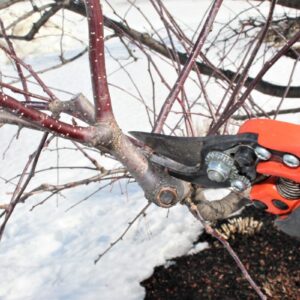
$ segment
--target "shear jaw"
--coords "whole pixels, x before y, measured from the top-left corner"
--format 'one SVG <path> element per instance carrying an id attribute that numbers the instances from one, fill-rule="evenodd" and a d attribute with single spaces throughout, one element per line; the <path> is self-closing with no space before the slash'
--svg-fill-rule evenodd
<path id="1" fill-rule="evenodd" d="M 150 160 L 157 165 L 167 168 L 171 176 L 196 184 L 204 188 L 226 188 L 230 187 L 237 192 L 242 192 L 248 188 L 256 177 L 256 172 L 255 168 L 257 157 L 253 149 L 257 144 L 257 135 L 244 133 L 236 135 L 231 135 L 199 137 L 184 137 L 168 136 L 159 134 L 140 132 L 129 132 L 135 137 L 143 142 L 153 150 Z"/>

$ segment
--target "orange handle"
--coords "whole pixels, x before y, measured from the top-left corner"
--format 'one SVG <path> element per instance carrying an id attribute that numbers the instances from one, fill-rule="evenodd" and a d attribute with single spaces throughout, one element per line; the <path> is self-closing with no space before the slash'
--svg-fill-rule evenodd
<path id="1" fill-rule="evenodd" d="M 291 213 L 292 211 L 300 206 L 300 199 L 288 199 L 280 195 L 277 189 L 277 181 L 279 177 L 288 179 L 300 184 L 300 167 L 292 168 L 285 165 L 280 161 L 275 161 L 271 158 L 268 162 L 259 162 L 256 168 L 258 173 L 270 176 L 269 179 L 259 184 L 253 186 L 249 197 L 254 201 L 258 201 L 260 205 L 264 207 L 270 213 L 278 215 L 283 215 Z M 300 157 L 300 125 L 293 124 L 285 122 L 267 119 L 253 119 L 245 122 L 240 128 L 239 133 L 254 133 L 258 135 L 258 144 L 274 153 L 291 154 Z"/>

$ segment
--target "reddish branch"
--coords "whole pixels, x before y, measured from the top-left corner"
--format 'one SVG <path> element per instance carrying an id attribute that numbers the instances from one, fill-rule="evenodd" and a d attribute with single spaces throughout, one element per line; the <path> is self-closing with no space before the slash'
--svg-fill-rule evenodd
<path id="1" fill-rule="evenodd" d="M 43 130 L 46 130 L 59 135 L 63 137 L 74 139 L 80 141 L 88 141 L 91 137 L 91 130 L 87 128 L 71 125 L 60 121 L 46 114 L 36 110 L 26 107 L 26 104 L 22 104 L 18 101 L 7 95 L 0 93 L 0 106 L 12 113 L 27 121 L 31 122 L 36 126 Z"/>
<path id="2" fill-rule="evenodd" d="M 230 108 L 226 113 L 226 115 L 228 115 L 232 116 L 244 103 L 247 99 L 251 92 L 254 90 L 255 86 L 263 77 L 274 64 L 287 52 L 288 52 L 293 45 L 300 40 L 300 32 L 297 32 L 291 39 L 270 59 L 265 63 L 263 67 L 256 76 L 252 82 L 247 88 L 238 101 L 233 105 Z M 226 118 L 224 117 L 223 119 L 219 119 L 215 126 L 213 128 L 211 132 L 214 133 L 226 122 Z"/>
<path id="3" fill-rule="evenodd" d="M 186 203 L 196 218 L 200 221 L 204 228 L 206 232 L 215 238 L 221 243 L 231 256 L 234 260 L 246 279 L 257 294 L 262 300 L 267 300 L 267 298 L 263 293 L 260 288 L 255 282 L 252 278 L 244 265 L 241 261 L 236 253 L 232 248 L 230 244 L 215 230 L 204 220 L 202 215 L 199 212 L 195 204 L 188 199 L 187 198 Z"/>
<path id="4" fill-rule="evenodd" d="M 27 82 L 22 69 L 19 62 L 16 60 L 14 60 L 19 77 L 23 87 L 25 99 L 26 101 L 30 101 L 30 98 L 28 94 L 28 89 Z M 1 19 L 0 20 L 0 24 L 1 30 L 8 46 L 11 53 L 16 57 L 17 57 L 13 44 L 9 38 L 7 37 L 5 28 L 3 23 Z"/>
<path id="5" fill-rule="evenodd" d="M 86 11 L 88 16 L 89 38 L 89 45 L 90 65 L 92 81 L 93 93 L 94 100 L 95 106 L 96 118 L 96 122 L 112 119 L 113 115 L 111 101 L 108 86 L 106 74 L 104 51 L 104 32 L 103 30 L 104 24 L 102 11 L 100 3 L 98 0 L 86 0 Z"/>
<path id="6" fill-rule="evenodd" d="M 106 150 L 125 166 L 143 189 L 147 199 L 161 206 L 168 207 L 183 199 L 189 192 L 189 185 L 168 175 L 163 169 L 151 165 L 145 156 L 122 132 L 118 126 L 113 115 L 109 91 L 107 83 L 104 52 L 103 21 L 103 17 L 100 4 L 98 0 L 88 0 L 86 3 L 86 8 L 90 34 L 90 64 L 94 97 L 96 121 L 95 134 L 104 130 L 110 138 L 106 143 L 100 138 L 96 142 L 95 146 Z"/>
<path id="7" fill-rule="evenodd" d="M 95 123 L 87 128 L 64 123 L 40 111 L 25 103 L 21 103 L 2 92 L 0 96 L 0 106 L 4 109 L 42 130 L 51 132 L 57 135 L 84 143 L 109 153 L 122 163 L 143 189 L 148 200 L 157 204 L 162 207 L 169 207 L 190 196 L 191 186 L 187 183 L 172 177 L 162 168 L 149 162 L 148 157 L 133 144 L 123 133 L 118 126 L 113 115 L 110 95 L 107 83 L 104 52 L 104 35 L 103 31 L 104 21 L 99 0 L 86 0 L 86 7 L 89 27 L 90 49 L 90 62 L 94 101 L 95 105 L 94 109 Z M 166 101 L 153 131 L 160 132 L 175 100 L 178 96 L 191 70 L 195 65 L 195 61 L 209 33 L 214 20 L 223 0 L 215 0 L 203 28 L 189 57 Z M 38 158 L 45 141 L 42 141 L 33 164 L 29 179 L 33 176 Z M 28 179 L 23 186 L 17 190 L 15 200 L 19 202 L 28 183 Z M 57 100 L 50 90 L 40 82 L 41 86 L 47 91 L 53 105 Z M 7 49 L 3 49 L 13 60 L 20 60 Z M 262 73 L 255 79 L 259 81 L 267 70 L 266 67 Z M 93 112 L 88 120 L 93 121 Z M 243 97 L 247 97 L 247 90 Z M 198 210 L 196 215 L 200 217 Z"/>
<path id="8" fill-rule="evenodd" d="M 223 0 L 215 0 L 213 5 L 205 22 L 197 40 L 191 52 L 189 57 L 182 70 L 164 104 L 159 114 L 155 125 L 152 132 L 160 133 L 166 120 L 171 109 L 179 93 L 182 89 L 185 82 L 191 70 L 195 66 L 195 61 L 201 50 L 208 35 L 210 31 L 216 16 L 222 4 Z"/>
<path id="9" fill-rule="evenodd" d="M 179 51 L 173 52 L 173 50 L 160 43 L 150 36 L 142 32 L 139 32 L 131 28 L 124 23 L 118 22 L 103 15 L 104 21 L 104 25 L 108 28 L 112 29 L 115 33 L 121 37 L 126 36 L 128 38 L 144 45 L 166 57 L 172 59 L 177 56 L 180 63 L 184 65 L 188 59 L 188 55 Z M 225 75 L 230 80 L 238 80 L 239 76 L 234 72 L 230 70 L 226 70 L 219 68 L 218 71 L 204 60 L 206 63 L 196 62 L 197 67 L 201 72 L 201 74 L 215 77 L 222 80 Z M 282 97 L 285 93 L 286 87 L 268 82 L 268 81 L 261 80 L 255 85 L 255 89 L 265 94 L 277 97 Z M 68 1 L 65 3 L 60 0 L 56 0 L 55 6 L 53 4 L 53 9 L 57 7 L 59 9 L 63 7 L 81 15 L 86 16 L 85 6 L 83 1 Z M 41 21 L 36 23 L 29 33 L 24 36 L 9 36 L 10 38 L 32 40 L 38 32 L 40 28 L 45 24 Z M 291 86 L 285 98 L 299 98 L 300 92 L 300 86 Z M 278 4 L 293 7 L 300 9 L 300 5 L 298 0 L 290 1 L 282 0 L 284 1 L 278 1 Z M 252 77 L 248 77 L 245 82 L 246 87 L 252 83 L 253 79 Z M 12 0 L 9 5 L 16 2 L 16 0 Z M 46 18 L 42 14 L 41 19 Z M 292 51 L 289 51 L 285 54 L 287 55 Z M 47 10 L 45 14 L 49 15 Z M 293 58 L 298 58 L 293 55 L 292 55 Z"/>
<path id="10" fill-rule="evenodd" d="M 243 87 L 248 76 L 249 71 L 251 67 L 258 52 L 262 45 L 271 23 L 273 14 L 277 0 L 272 0 L 267 20 L 258 35 L 257 39 L 258 39 L 243 70 L 237 81 L 236 85 L 234 88 L 231 96 L 227 103 L 225 108 L 219 118 L 219 120 L 223 120 L 223 124 L 232 116 L 228 114 L 227 113 L 235 102 L 239 95 L 241 90 Z M 221 108 L 223 103 L 222 102 L 219 106 L 217 113 L 219 113 L 220 108 Z M 215 132 L 213 130 L 209 132 L 211 133 Z"/>
<path id="11" fill-rule="evenodd" d="M 44 96 L 39 95 L 28 91 L 25 91 L 9 84 L 3 83 L 5 82 L 0 82 L 0 87 L 6 88 L 11 90 L 12 92 L 25 95 L 26 96 L 38 99 L 49 102 L 50 100 L 50 99 Z"/>
<path id="12" fill-rule="evenodd" d="M 28 122 L 38 129 L 51 132 L 57 135 L 91 145 L 103 151 L 111 154 L 127 168 L 143 189 L 148 200 L 162 206 L 168 207 L 183 199 L 189 192 L 189 185 L 168 175 L 163 169 L 151 165 L 143 153 L 135 146 L 131 142 L 122 132 L 118 126 L 113 116 L 109 92 L 107 84 L 105 64 L 104 61 L 104 46 L 102 14 L 99 1 L 87 1 L 86 3 L 90 33 L 90 61 L 92 77 L 92 82 L 95 102 L 94 113 L 91 110 L 89 106 L 85 105 L 83 99 L 78 98 L 77 102 L 73 101 L 63 104 L 58 100 L 36 74 L 32 71 L 31 67 L 25 64 L 9 51 L 5 48 L 3 49 L 13 60 L 17 60 L 34 75 L 36 79 L 50 97 L 52 101 L 49 105 L 49 109 L 57 117 L 61 111 L 75 114 L 80 111 L 78 116 L 90 124 L 93 123 L 94 115 L 96 116 L 96 124 L 86 128 L 67 124 L 39 111 L 39 109 L 48 108 L 42 103 L 22 103 L 17 101 L 4 93 L 0 94 L 0 106 L 8 112 L 25 121 L 24 126 Z M 17 123 L 16 118 L 12 121 Z"/>
<path id="13" fill-rule="evenodd" d="M 21 197 L 29 184 L 35 173 L 35 170 L 41 154 L 41 152 L 46 143 L 48 137 L 48 133 L 44 133 L 44 134 L 36 151 L 31 155 L 30 156 L 27 162 L 17 185 L 14 192 L 10 203 L 5 211 L 5 216 L 4 220 L 0 226 L 0 241 L 7 223 L 9 220 L 15 208 L 19 202 Z M 30 166 L 31 165 L 30 171 L 23 185 L 22 186 L 22 182 L 25 177 L 25 175 Z"/>
<path id="14" fill-rule="evenodd" d="M 108 28 L 112 30 L 118 35 L 122 37 L 125 36 L 129 39 L 143 45 L 167 58 L 172 59 L 177 56 L 181 64 L 185 65 L 188 59 L 188 54 L 179 51 L 173 52 L 172 50 L 156 40 L 146 33 L 140 32 L 130 27 L 126 23 L 116 21 L 104 16 L 104 25 Z M 201 74 L 215 77 L 224 81 L 224 76 L 235 82 L 239 79 L 239 75 L 232 71 L 213 67 L 205 61 L 205 63 L 197 61 L 195 63 Z M 256 83 L 254 88 L 260 92 L 269 95 L 277 97 L 282 97 L 285 93 L 286 87 L 262 80 Z M 70 10 L 83 16 L 87 16 L 85 10 L 83 3 L 80 1 L 78 2 L 71 2 L 66 5 L 65 8 Z M 286 96 L 288 98 L 299 98 L 300 94 L 300 86 L 292 86 L 289 90 Z M 248 77 L 245 82 L 245 86 L 248 87 L 253 82 L 254 78 Z"/>

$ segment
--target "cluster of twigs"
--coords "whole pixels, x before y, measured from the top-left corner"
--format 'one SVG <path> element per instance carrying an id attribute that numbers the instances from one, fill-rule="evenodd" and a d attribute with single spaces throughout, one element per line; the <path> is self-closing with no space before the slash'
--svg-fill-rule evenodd
<path id="1" fill-rule="evenodd" d="M 142 146 L 124 134 L 118 124 L 113 112 L 105 59 L 105 41 L 114 38 L 118 38 L 128 53 L 126 64 L 114 58 L 135 89 L 135 93 L 129 92 L 120 85 L 110 85 L 143 104 L 154 133 L 166 132 L 173 134 L 196 135 L 194 116 L 200 116 L 210 121 L 208 134 L 222 134 L 231 131 L 230 126 L 243 119 L 255 116 L 275 117 L 279 114 L 298 111 L 299 109 L 281 110 L 284 98 L 296 98 L 300 96 L 300 87 L 291 85 L 299 56 L 296 50 L 292 50 L 296 59 L 286 86 L 263 81 L 263 77 L 276 62 L 290 52 L 300 37 L 299 31 L 289 39 L 271 56 L 263 51 L 266 36 L 273 23 L 273 17 L 277 1 L 271 0 L 268 14 L 262 25 L 251 28 L 250 42 L 245 44 L 238 56 L 234 71 L 225 68 L 230 53 L 240 43 L 239 39 L 245 31 L 250 32 L 247 25 L 234 30 L 234 35 L 223 40 L 222 56 L 216 60 L 209 55 L 220 44 L 218 40 L 227 28 L 231 28 L 231 21 L 218 27 L 220 31 L 210 40 L 212 28 L 219 10 L 223 4 L 223 0 L 214 0 L 194 36 L 190 36 L 173 16 L 166 4 L 160 0 L 150 0 L 153 10 L 160 19 L 164 29 L 163 33 L 152 26 L 151 21 L 139 8 L 135 1 L 129 1 L 129 10 L 136 9 L 149 27 L 151 32 L 141 32 L 131 27 L 126 20 L 127 13 L 123 16 L 119 15 L 110 2 L 106 2 L 107 9 L 114 13 L 118 21 L 103 14 L 98 0 L 75 1 L 62 1 L 56 0 L 42 6 L 33 3 L 32 10 L 26 12 L 10 25 L 0 22 L 1 36 L 6 44 L 0 44 L 0 49 L 11 60 L 14 65 L 21 88 L 10 82 L 0 81 L 0 124 L 9 124 L 44 132 L 37 149 L 29 157 L 21 174 L 12 179 L 3 179 L 15 185 L 10 200 L 0 203 L 1 214 L 0 239 L 16 206 L 31 197 L 43 193 L 47 193 L 46 197 L 37 204 L 33 208 L 68 189 L 96 182 L 104 182 L 109 185 L 121 178 L 133 178 L 142 187 L 149 202 L 143 209 L 129 224 L 124 233 L 103 253 L 97 258 L 96 262 L 119 241 L 121 240 L 137 218 L 143 214 L 152 202 L 162 207 L 169 207 L 179 202 L 186 204 L 208 232 L 219 240 L 231 254 L 253 287 L 261 298 L 266 299 L 227 242 L 205 220 L 210 219 L 210 212 L 205 216 L 206 207 L 212 208 L 218 218 L 224 218 L 234 211 L 230 209 L 219 210 L 204 201 L 196 205 L 191 197 L 193 188 L 187 183 L 169 176 L 164 169 L 159 168 L 148 160 L 147 148 L 141 151 Z M 51 18 L 59 12 L 67 10 L 87 17 L 89 29 L 89 47 L 84 46 L 78 54 L 69 59 L 64 58 L 62 50 L 60 54 L 61 61 L 60 65 L 68 63 L 81 56 L 89 49 L 89 56 L 93 96 L 93 105 L 81 93 L 66 101 L 61 101 L 55 93 L 28 64 L 19 58 L 15 50 L 13 40 L 31 41 L 37 37 L 40 31 Z M 42 184 L 28 189 L 33 177 L 43 170 L 38 170 L 37 166 L 43 151 L 54 141 L 57 136 L 71 141 L 75 147 L 89 162 L 96 175 L 76 181 L 62 184 Z M 152 103 L 146 100 L 131 74 L 127 70 L 127 65 L 138 61 L 135 52 L 145 57 L 148 66 L 147 70 L 152 91 Z M 281 97 L 281 101 L 276 108 L 268 113 L 251 95 L 253 89 L 268 95 Z M 96 150 L 116 160 L 124 166 L 109 170 L 101 166 L 91 153 Z M 14 25 L 38 13 L 39 17 L 27 34 L 20 36 L 12 32 Z M 161 67 L 161 63 L 171 67 L 177 78 L 172 85 Z M 156 84 L 158 78 L 167 95 L 163 103 L 159 102 L 156 96 L 157 89 Z M 232 202 L 240 203 L 241 196 L 231 193 L 222 204 L 232 208 Z M 212 81 L 223 93 L 220 99 L 215 99 L 208 88 Z M 255 76 L 250 76 L 253 66 L 263 56 L 265 60 Z M 32 80 L 44 92 L 39 94 L 30 91 Z M 4 1 L 0 9 L 15 4 L 20 1 Z M 188 83 L 198 92 L 191 96 L 187 88 Z M 65 122 L 65 115 L 70 115 L 72 122 Z M 112 34 L 104 36 L 104 28 Z M 19 98 L 10 95 L 19 94 Z M 64 170 L 59 165 L 57 169 Z"/>

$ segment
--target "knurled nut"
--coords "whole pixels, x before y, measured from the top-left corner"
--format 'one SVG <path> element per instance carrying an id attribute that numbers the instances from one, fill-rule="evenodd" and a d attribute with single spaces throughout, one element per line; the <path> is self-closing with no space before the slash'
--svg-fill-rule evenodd
<path id="1" fill-rule="evenodd" d="M 241 175 L 235 174 L 233 174 L 235 175 L 230 178 L 232 180 L 230 181 L 238 180 L 242 181 L 246 186 L 247 187 L 249 187 L 251 184 L 250 180 L 246 177 Z"/>
<path id="2" fill-rule="evenodd" d="M 209 163 L 210 161 L 217 160 L 222 162 L 230 166 L 230 167 L 234 165 L 234 162 L 232 158 L 226 154 L 217 151 L 213 151 L 208 153 L 205 159 L 206 163 Z"/>

